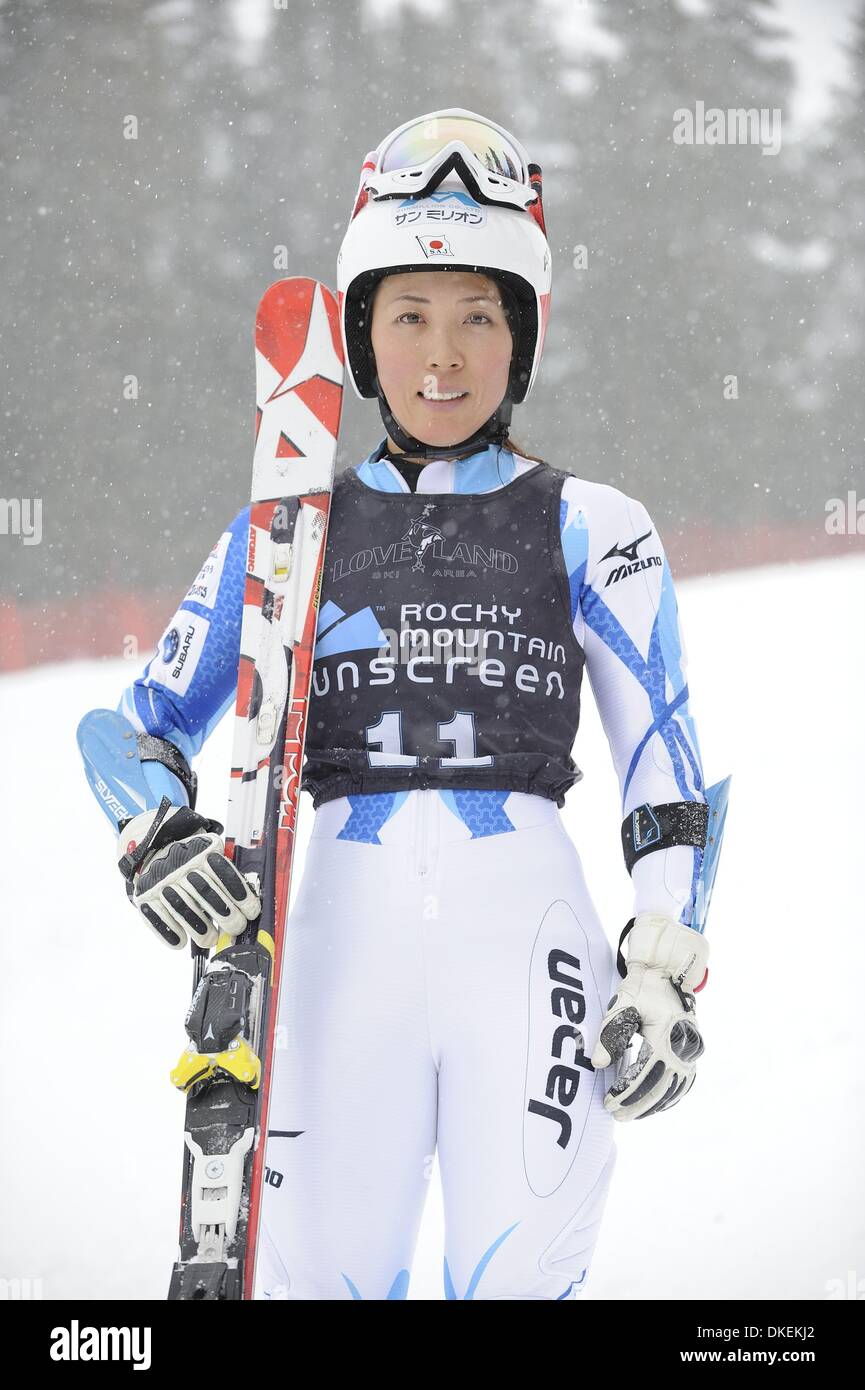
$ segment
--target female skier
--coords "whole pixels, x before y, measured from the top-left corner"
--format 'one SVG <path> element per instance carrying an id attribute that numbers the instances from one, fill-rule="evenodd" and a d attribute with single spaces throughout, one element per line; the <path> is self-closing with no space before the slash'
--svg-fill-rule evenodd
<path id="1" fill-rule="evenodd" d="M 337 478 L 331 506 L 303 781 L 317 808 L 308 855 L 287 931 L 271 1099 L 258 1294 L 289 1299 L 404 1298 L 433 1155 L 438 1150 L 446 1219 L 444 1295 L 458 1299 L 569 1299 L 583 1290 L 615 1161 L 614 1124 L 669 1109 L 690 1089 L 701 1048 L 693 995 L 706 978 L 707 944 L 696 909 L 706 838 L 706 802 L 674 589 L 660 540 L 644 505 L 610 486 L 584 480 L 521 451 L 508 434 L 512 407 L 525 399 L 538 373 L 550 301 L 551 256 L 544 225 L 540 170 L 503 128 L 456 108 L 407 122 L 368 156 L 337 266 L 347 364 L 358 395 L 378 400 L 387 435 L 365 460 Z M 152 929 L 173 948 L 241 931 L 258 910 L 255 895 L 224 858 L 214 874 L 204 855 L 224 845 L 192 804 L 189 761 L 234 699 L 248 521 L 245 510 L 220 538 L 143 673 L 121 698 L 151 795 L 120 839 L 143 838 L 163 794 L 177 807 L 175 841 L 146 858 L 127 891 Z M 571 758 L 585 664 L 620 780 L 625 858 L 635 889 L 634 911 L 614 957 L 559 810 L 580 773 Z"/>

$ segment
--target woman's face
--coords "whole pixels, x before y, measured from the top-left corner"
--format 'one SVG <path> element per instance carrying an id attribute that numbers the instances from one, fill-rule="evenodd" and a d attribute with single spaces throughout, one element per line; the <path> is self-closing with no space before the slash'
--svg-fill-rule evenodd
<path id="1" fill-rule="evenodd" d="M 484 424 L 501 403 L 507 389 L 512 349 L 511 332 L 496 284 L 481 273 L 458 271 L 421 271 L 387 276 L 379 283 L 373 302 L 371 338 L 379 382 L 393 414 L 405 430 L 426 444 L 448 446 L 462 442 Z M 435 396 L 460 393 L 458 400 L 438 401 Z"/>

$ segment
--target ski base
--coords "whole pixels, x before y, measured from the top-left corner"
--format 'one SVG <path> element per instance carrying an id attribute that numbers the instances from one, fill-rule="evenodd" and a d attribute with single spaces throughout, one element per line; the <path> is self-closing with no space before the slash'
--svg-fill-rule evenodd
<path id="1" fill-rule="evenodd" d="M 202 1263 L 186 1263 L 176 1262 L 173 1268 L 168 1296 L 169 1300 L 198 1301 L 236 1301 L 242 1299 L 243 1273 L 241 1264 L 232 1269 L 225 1262 L 208 1264 Z"/>

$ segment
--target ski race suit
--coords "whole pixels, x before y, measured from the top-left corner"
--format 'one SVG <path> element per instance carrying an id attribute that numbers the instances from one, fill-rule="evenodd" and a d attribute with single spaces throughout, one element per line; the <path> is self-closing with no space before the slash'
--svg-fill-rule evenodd
<path id="1" fill-rule="evenodd" d="M 595 1072 L 589 1060 L 618 977 L 610 942 L 593 905 L 579 855 L 560 818 L 566 790 L 582 776 L 569 755 L 578 727 L 581 675 L 586 668 L 619 779 L 622 817 L 639 805 L 705 800 L 700 752 L 688 701 L 686 659 L 673 583 L 660 539 L 643 504 L 620 492 L 491 445 L 463 459 L 431 461 L 418 470 L 416 492 L 386 454 L 385 441 L 362 463 L 338 476 L 333 494 L 318 625 L 303 784 L 316 808 L 309 849 L 287 931 L 272 1084 L 257 1296 L 274 1299 L 403 1299 L 436 1149 L 445 1207 L 444 1294 L 451 1299 L 568 1299 L 584 1288 L 615 1161 L 614 1121 L 601 1104 L 616 1071 Z M 142 674 L 123 694 L 119 707 L 136 728 L 172 741 L 190 761 L 235 698 L 248 522 L 247 509 L 221 535 Z M 681 845 L 644 854 L 633 866 L 634 913 L 653 910 L 690 925 L 703 850 Z M 173 773 L 153 762 L 154 784 L 182 804 L 187 796 Z"/>

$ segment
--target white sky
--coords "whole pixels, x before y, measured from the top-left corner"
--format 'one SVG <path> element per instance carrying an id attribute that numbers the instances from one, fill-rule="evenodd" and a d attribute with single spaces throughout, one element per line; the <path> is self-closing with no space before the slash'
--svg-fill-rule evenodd
<path id="1" fill-rule="evenodd" d="M 863 8 L 862 0 L 777 0 L 778 12 L 793 32 L 791 54 L 798 73 L 798 90 L 795 114 L 797 122 L 804 127 L 818 124 L 832 114 L 832 86 L 847 87 L 851 79 L 849 48 L 854 32 L 854 18 Z"/>
<path id="2" fill-rule="evenodd" d="M 855 16 L 863 7 L 863 0 L 775 0 L 774 8 L 780 22 L 790 30 L 790 38 L 781 42 L 781 52 L 789 52 L 797 72 L 797 93 L 794 100 L 793 123 L 800 131 L 807 131 L 832 117 L 832 86 L 847 87 L 852 79 L 848 53 Z M 584 48 L 588 46 L 602 56 L 609 55 L 609 42 L 599 30 L 605 26 L 604 0 L 543 0 L 553 21 L 567 43 L 568 33 Z M 444 19 L 449 11 L 451 0 L 367 0 L 366 13 L 369 22 L 386 22 L 388 16 L 401 8 L 425 15 L 441 14 Z M 693 13 L 709 8 L 711 0 L 677 0 L 681 9 Z M 252 0 L 236 0 L 242 6 Z"/>

